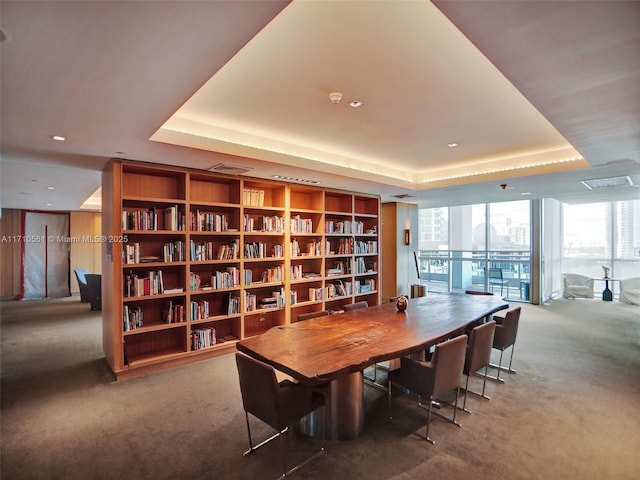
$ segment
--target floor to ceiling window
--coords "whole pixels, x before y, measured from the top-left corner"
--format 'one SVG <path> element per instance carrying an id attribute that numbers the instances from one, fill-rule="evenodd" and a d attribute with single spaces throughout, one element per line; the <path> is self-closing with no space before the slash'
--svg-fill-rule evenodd
<path id="1" fill-rule="evenodd" d="M 615 279 L 612 283 L 614 294 L 617 294 L 618 280 L 640 276 L 640 200 L 571 205 L 562 203 L 562 250 L 561 269 L 563 273 L 577 273 L 599 279 L 603 277 L 605 266 L 609 271 L 609 277 Z M 594 288 L 602 290 L 605 284 L 596 284 Z"/>
<path id="2" fill-rule="evenodd" d="M 419 246 L 420 250 L 419 273 L 421 281 L 427 284 L 430 291 L 451 292 L 463 292 L 470 289 L 493 292 L 511 300 L 529 301 L 530 287 L 530 223 L 530 201 L 509 202 L 424 209 L 420 210 L 420 233 Z"/>

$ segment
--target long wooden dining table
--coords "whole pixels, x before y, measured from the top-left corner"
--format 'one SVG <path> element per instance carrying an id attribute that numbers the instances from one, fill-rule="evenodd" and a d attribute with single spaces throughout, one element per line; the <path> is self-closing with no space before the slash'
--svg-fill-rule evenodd
<path id="1" fill-rule="evenodd" d="M 426 297 L 411 299 L 405 311 L 398 311 L 395 303 L 387 303 L 271 328 L 263 334 L 237 342 L 236 348 L 243 353 L 260 360 L 289 375 L 301 383 L 312 386 L 323 386 L 328 396 L 321 427 L 309 427 L 310 431 L 322 431 L 325 438 L 335 440 L 356 439 L 364 430 L 364 369 L 374 364 L 425 350 L 435 344 L 463 333 L 467 328 L 483 321 L 495 312 L 508 308 L 509 304 L 497 296 L 429 293 Z"/>

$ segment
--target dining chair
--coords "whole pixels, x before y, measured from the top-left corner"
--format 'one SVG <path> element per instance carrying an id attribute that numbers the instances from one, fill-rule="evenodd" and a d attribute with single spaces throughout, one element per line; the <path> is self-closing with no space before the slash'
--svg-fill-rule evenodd
<path id="1" fill-rule="evenodd" d="M 327 310 L 323 310 L 321 311 L 317 311 L 298 314 L 297 319 L 297 321 L 302 321 L 310 319 L 329 315 L 329 311 Z"/>
<path id="2" fill-rule="evenodd" d="M 393 418 L 391 413 L 392 395 L 392 385 L 396 385 L 418 395 L 418 406 L 425 408 L 419 399 L 424 398 L 428 400 L 428 413 L 425 439 L 432 444 L 436 444 L 429 436 L 432 413 L 456 425 L 461 426 L 456 420 L 457 409 L 462 375 L 464 366 L 467 341 L 467 335 L 461 335 L 453 339 L 437 344 L 430 362 L 425 362 L 401 356 L 401 368 L 389 372 L 389 418 Z M 454 390 L 456 391 L 453 415 L 451 419 L 432 411 L 432 404 L 444 394 Z"/>
<path id="3" fill-rule="evenodd" d="M 368 307 L 368 302 L 366 301 L 361 301 L 350 304 L 347 304 L 343 307 L 345 311 L 349 311 Z"/>
<path id="4" fill-rule="evenodd" d="M 463 372 L 466 377 L 466 381 L 464 390 L 463 412 L 471 413 L 466 407 L 467 397 L 469 393 L 474 394 L 486 399 L 491 398 L 485 395 L 486 383 L 496 327 L 496 321 L 492 320 L 474 327 L 471 331 L 466 349 Z M 469 390 L 469 380 L 470 376 L 477 372 L 484 367 L 484 377 L 482 391 L 483 392 L 479 393 Z"/>
<path id="5" fill-rule="evenodd" d="M 291 469 L 287 469 L 284 434 L 288 431 L 291 424 L 303 418 L 317 409 L 325 405 L 325 396 L 302 384 L 293 382 L 289 380 L 277 381 L 275 370 L 272 366 L 236 351 L 236 359 L 243 405 L 246 421 L 249 443 L 249 449 L 243 454 L 246 456 L 276 438 L 280 437 L 280 444 L 282 468 L 283 472 L 279 479 L 288 476 L 324 452 L 324 448 Z M 249 413 L 270 426 L 278 432 L 254 446 L 251 433 Z"/>
<path id="6" fill-rule="evenodd" d="M 495 295 L 491 292 L 482 291 L 474 290 L 469 290 L 469 289 L 465 291 L 465 294 L 474 295 L 479 295 L 490 296 Z"/>
<path id="7" fill-rule="evenodd" d="M 496 328 L 493 343 L 493 349 L 500 350 L 500 358 L 498 364 L 491 363 L 490 366 L 497 369 L 497 373 L 496 377 L 488 376 L 488 378 L 496 381 L 503 382 L 500 376 L 500 371 L 503 370 L 512 373 L 518 373 L 512 367 L 512 363 L 521 311 L 521 307 L 516 307 L 508 311 L 504 317 L 494 315 L 493 318 L 496 322 Z M 511 346 L 511 354 L 508 368 L 502 367 L 502 360 L 504 351 Z"/>

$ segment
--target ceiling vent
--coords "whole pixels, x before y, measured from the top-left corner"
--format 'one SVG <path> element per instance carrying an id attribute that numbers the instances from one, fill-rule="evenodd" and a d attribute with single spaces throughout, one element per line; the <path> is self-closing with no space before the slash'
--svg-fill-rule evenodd
<path id="1" fill-rule="evenodd" d="M 581 183 L 590 190 L 595 190 L 607 188 L 626 186 L 630 186 L 634 185 L 629 176 L 619 176 L 617 177 L 613 177 L 597 179 L 586 180 L 582 180 Z"/>
<path id="2" fill-rule="evenodd" d="M 227 174 L 234 175 L 240 175 L 248 172 L 254 170 L 254 168 L 246 166 L 220 163 L 208 169 L 209 171 Z"/>
<path id="3" fill-rule="evenodd" d="M 407 193 L 403 194 L 393 195 L 393 198 L 402 199 L 410 198 L 414 198 L 414 196 L 410 194 L 405 194 Z"/>

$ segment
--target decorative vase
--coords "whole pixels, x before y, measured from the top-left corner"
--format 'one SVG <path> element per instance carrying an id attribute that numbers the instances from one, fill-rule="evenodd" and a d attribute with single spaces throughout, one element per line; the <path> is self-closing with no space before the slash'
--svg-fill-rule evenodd
<path id="1" fill-rule="evenodd" d="M 404 295 L 400 295 L 402 296 L 399 296 L 396 302 L 396 306 L 398 311 L 402 312 L 405 311 L 408 305 L 408 300 L 406 296 Z"/>

